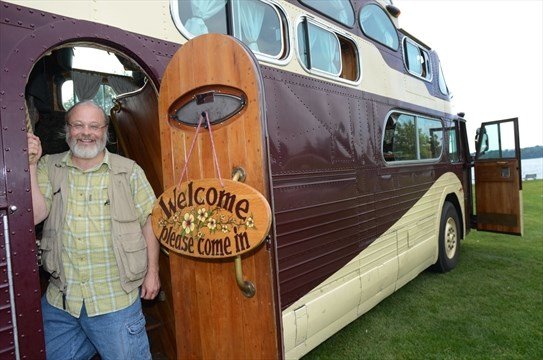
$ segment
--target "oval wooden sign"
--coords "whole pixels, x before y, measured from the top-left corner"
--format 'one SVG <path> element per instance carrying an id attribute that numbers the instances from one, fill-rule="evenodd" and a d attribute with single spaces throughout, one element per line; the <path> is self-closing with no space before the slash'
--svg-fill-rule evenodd
<path id="1" fill-rule="evenodd" d="M 157 199 L 152 212 L 152 221 L 153 231 L 161 244 L 172 251 L 185 255 L 198 258 L 223 258 L 234 257 L 252 250 L 258 246 L 265 238 L 269 231 L 271 223 L 271 209 L 265 197 L 255 189 L 243 183 L 230 180 L 223 180 L 224 188 L 218 179 L 214 178 L 188 181 L 168 189 Z"/>

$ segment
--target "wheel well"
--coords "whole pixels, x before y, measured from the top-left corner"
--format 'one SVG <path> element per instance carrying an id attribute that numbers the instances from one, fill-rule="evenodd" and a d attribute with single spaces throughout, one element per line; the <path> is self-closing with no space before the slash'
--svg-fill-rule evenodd
<path id="1" fill-rule="evenodd" d="M 463 216 L 460 205 L 456 195 L 453 193 L 451 193 L 446 196 L 445 201 L 449 202 L 454 206 L 457 213 L 459 217 L 460 222 L 459 227 L 460 225 L 460 229 L 461 239 L 464 239 L 464 233 L 465 235 L 464 228 Z"/>

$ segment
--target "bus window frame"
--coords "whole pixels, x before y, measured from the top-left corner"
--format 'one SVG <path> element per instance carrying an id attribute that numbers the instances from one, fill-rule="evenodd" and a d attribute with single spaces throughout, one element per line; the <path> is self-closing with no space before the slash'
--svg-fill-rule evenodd
<path id="1" fill-rule="evenodd" d="M 445 129 L 444 122 L 441 118 L 414 112 L 394 109 L 389 111 L 385 117 L 382 129 L 381 140 L 379 147 L 381 158 L 386 167 L 392 167 L 406 165 L 433 164 L 436 164 L 442 161 L 445 151 Z M 417 125 L 416 118 L 424 118 L 430 120 L 438 121 L 441 125 L 441 130 L 443 134 L 442 139 L 441 151 L 438 157 L 429 159 L 418 159 L 402 160 L 386 161 L 383 148 L 386 126 L 389 118 L 393 113 L 397 113 L 403 115 L 413 116 L 415 119 L 415 129 L 418 129 Z M 416 139 L 417 148 L 416 150 L 417 156 L 419 156 L 420 148 L 418 139 Z M 448 148 L 448 142 L 447 144 L 447 150 Z"/>
<path id="2" fill-rule="evenodd" d="M 409 74 L 415 77 L 430 83 L 433 81 L 433 76 L 432 63 L 430 54 L 430 50 L 426 48 L 414 40 L 408 37 L 409 36 L 404 36 L 401 46 L 402 49 L 403 61 L 405 68 Z M 408 42 L 417 47 L 421 53 L 425 60 L 425 61 L 422 65 L 423 67 L 427 64 L 426 72 L 430 75 L 427 77 L 422 76 L 415 72 L 411 71 L 408 65 L 408 56 L 406 50 L 407 42 Z"/>
<path id="3" fill-rule="evenodd" d="M 448 96 L 450 95 L 450 91 L 446 81 L 443 69 L 441 63 L 441 61 L 438 61 L 438 87 L 442 95 Z M 446 91 L 447 92 L 443 92 L 442 85 L 445 87 Z"/>
<path id="4" fill-rule="evenodd" d="M 298 62 L 303 70 L 308 73 L 314 75 L 334 81 L 356 86 L 360 85 L 363 77 L 362 70 L 362 61 L 359 48 L 354 37 L 348 33 L 340 30 L 315 18 L 309 14 L 306 13 L 299 15 L 294 23 L 293 32 L 293 48 L 297 58 Z M 338 42 L 338 48 L 340 52 L 340 61 L 341 69 L 337 75 L 317 69 L 308 69 L 302 60 L 299 48 L 298 35 L 298 27 L 306 21 L 333 34 Z M 343 38 L 351 43 L 355 52 L 355 58 L 357 69 L 357 77 L 354 81 L 340 76 L 343 71 L 343 59 L 341 49 L 341 41 L 339 37 Z M 306 36 L 308 34 L 304 31 Z"/>
<path id="5" fill-rule="evenodd" d="M 262 3 L 271 7 L 276 14 L 280 24 L 281 32 L 281 50 L 277 56 L 273 56 L 262 52 L 250 50 L 258 60 L 269 63 L 283 66 L 288 64 L 292 58 L 292 38 L 290 35 L 290 24 L 287 13 L 282 5 L 272 0 L 251 0 Z M 169 0 L 169 5 L 170 15 L 175 27 L 186 40 L 192 40 L 195 36 L 187 30 L 180 20 L 179 13 L 178 0 Z M 235 17 L 231 2 L 236 0 L 226 0 L 227 31 L 226 35 L 234 37 L 248 47 L 244 42 L 233 34 L 234 30 L 231 24 Z"/>

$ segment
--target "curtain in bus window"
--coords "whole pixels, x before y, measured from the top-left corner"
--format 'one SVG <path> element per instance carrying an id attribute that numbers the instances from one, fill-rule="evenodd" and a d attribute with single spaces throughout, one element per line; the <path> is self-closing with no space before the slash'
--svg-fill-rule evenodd
<path id="1" fill-rule="evenodd" d="M 138 88 L 134 83 L 127 78 L 125 77 L 118 76 L 114 76 L 110 75 L 109 77 L 108 75 L 108 83 L 114 90 L 116 94 L 122 94 L 134 91 Z"/>
<path id="2" fill-rule="evenodd" d="M 72 78 L 75 92 L 77 97 L 80 101 L 93 99 L 97 93 L 99 89 L 100 85 L 102 81 L 102 76 L 97 74 L 89 73 L 85 73 L 77 71 L 72 71 Z"/>
<path id="3" fill-rule="evenodd" d="M 329 0 L 330 4 L 331 9 L 332 8 L 336 18 L 338 21 L 348 26 L 352 26 L 354 19 L 353 21 L 352 15 L 350 18 L 349 15 L 351 15 L 347 13 L 347 5 L 352 12 L 349 2 L 344 0 Z"/>
<path id="4" fill-rule="evenodd" d="M 205 20 L 209 19 L 220 11 L 225 8 L 226 0 L 191 0 L 191 8 L 193 17 L 189 18 L 185 24 L 183 24 L 188 31 L 195 36 L 208 33 L 208 29 L 206 25 Z"/>
<path id="5" fill-rule="evenodd" d="M 240 7 L 240 21 L 241 27 L 244 37 L 244 42 L 248 45 L 251 50 L 260 52 L 257 42 L 261 31 L 264 18 L 265 8 L 265 4 L 253 1 L 243 1 Z"/>
<path id="6" fill-rule="evenodd" d="M 312 24 L 308 24 L 309 37 L 310 41 L 310 48 L 311 68 L 321 70 L 336 75 L 338 75 L 340 71 L 339 52 L 339 46 L 337 38 L 331 33 Z"/>

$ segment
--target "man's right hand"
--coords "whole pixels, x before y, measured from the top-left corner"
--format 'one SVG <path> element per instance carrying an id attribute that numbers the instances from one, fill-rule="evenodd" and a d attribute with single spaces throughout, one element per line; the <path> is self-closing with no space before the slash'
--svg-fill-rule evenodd
<path id="1" fill-rule="evenodd" d="M 41 143 L 39 137 L 35 136 L 34 134 L 28 133 L 27 134 L 28 148 L 29 160 L 29 164 L 32 165 L 36 165 L 42 154 L 42 148 Z"/>

